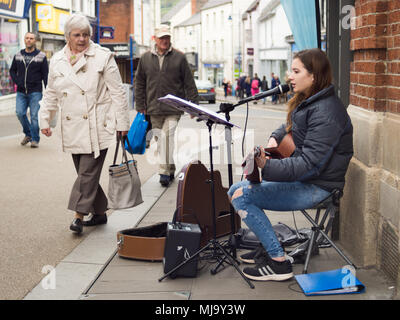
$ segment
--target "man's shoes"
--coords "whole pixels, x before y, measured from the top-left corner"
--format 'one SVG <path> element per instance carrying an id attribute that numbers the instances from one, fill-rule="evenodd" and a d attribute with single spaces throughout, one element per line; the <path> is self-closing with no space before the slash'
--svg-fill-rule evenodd
<path id="1" fill-rule="evenodd" d="M 23 146 L 32 141 L 32 138 L 28 136 L 25 136 L 23 140 L 21 141 L 21 145 Z"/>
<path id="2" fill-rule="evenodd" d="M 83 224 L 81 219 L 75 218 L 72 222 L 70 226 L 70 230 L 71 230 L 79 234 L 83 231 Z"/>
<path id="3" fill-rule="evenodd" d="M 280 262 L 274 260 L 266 256 L 261 263 L 257 263 L 255 267 L 247 267 L 243 269 L 243 274 L 248 278 L 252 280 L 263 281 L 283 281 L 289 279 L 293 277 L 292 267 L 291 263 L 287 260 Z"/>
<path id="4" fill-rule="evenodd" d="M 168 175 L 160 174 L 160 184 L 165 187 L 168 187 L 172 180 L 170 175 Z"/>
<path id="5" fill-rule="evenodd" d="M 83 221 L 83 226 L 93 226 L 97 225 L 106 224 L 107 222 L 107 215 L 105 214 L 101 214 L 103 215 L 92 215 L 90 219 L 85 221 Z"/>
<path id="6" fill-rule="evenodd" d="M 38 148 L 39 146 L 39 142 L 35 141 L 32 141 L 31 144 L 31 148 Z"/>

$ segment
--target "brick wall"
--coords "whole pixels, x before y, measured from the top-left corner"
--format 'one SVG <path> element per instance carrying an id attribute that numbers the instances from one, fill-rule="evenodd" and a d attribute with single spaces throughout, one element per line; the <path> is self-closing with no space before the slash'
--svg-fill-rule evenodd
<path id="1" fill-rule="evenodd" d="M 351 42 L 350 47 L 354 54 L 354 58 L 351 64 L 351 72 L 350 103 L 371 111 L 386 111 L 394 113 L 400 113 L 400 0 L 355 0 L 355 12 L 356 16 L 353 22 L 354 24 L 351 33 Z"/>
<path id="2" fill-rule="evenodd" d="M 133 33 L 133 19 L 132 15 L 133 11 L 132 4 L 133 2 L 130 0 L 115 0 L 104 2 L 100 1 L 100 22 L 101 26 L 114 26 L 114 39 L 101 39 L 101 43 L 125 43 L 129 42 L 129 35 Z"/>

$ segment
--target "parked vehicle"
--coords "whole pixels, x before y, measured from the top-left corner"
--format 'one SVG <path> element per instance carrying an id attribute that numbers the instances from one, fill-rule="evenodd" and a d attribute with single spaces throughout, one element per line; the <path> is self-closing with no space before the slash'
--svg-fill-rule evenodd
<path id="1" fill-rule="evenodd" d="M 198 92 L 200 99 L 200 101 L 207 101 L 211 104 L 215 104 L 216 100 L 216 95 L 214 86 L 210 81 L 206 80 L 198 80 L 196 79 L 195 81 Z"/>

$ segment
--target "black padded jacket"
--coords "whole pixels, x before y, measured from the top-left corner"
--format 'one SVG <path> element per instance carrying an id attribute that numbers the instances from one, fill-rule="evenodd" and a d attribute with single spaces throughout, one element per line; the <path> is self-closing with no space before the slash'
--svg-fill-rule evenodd
<path id="1" fill-rule="evenodd" d="M 351 121 L 346 109 L 335 93 L 334 86 L 331 85 L 299 104 L 292 114 L 292 134 L 296 149 L 291 158 L 268 160 L 262 171 L 263 179 L 269 181 L 299 181 L 314 184 L 328 191 L 335 189 L 343 190 L 345 183 L 345 175 L 353 154 L 353 129 Z M 279 143 L 286 134 L 286 125 L 284 124 L 270 135 Z"/>

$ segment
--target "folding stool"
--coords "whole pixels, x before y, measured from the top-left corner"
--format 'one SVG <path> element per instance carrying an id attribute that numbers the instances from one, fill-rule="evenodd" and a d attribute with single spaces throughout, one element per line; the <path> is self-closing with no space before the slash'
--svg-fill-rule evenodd
<path id="1" fill-rule="evenodd" d="M 327 234 L 332 228 L 332 224 L 336 215 L 339 211 L 339 203 L 342 193 L 339 189 L 336 189 L 331 192 L 330 196 L 312 208 L 306 209 L 309 210 L 316 209 L 317 211 L 314 220 L 306 210 L 300 210 L 302 213 L 312 225 L 311 232 L 311 237 L 297 248 L 306 246 L 307 250 L 306 258 L 304 266 L 303 273 L 307 273 L 308 266 L 313 249 L 318 249 L 314 246 L 318 246 L 326 240 L 349 265 L 353 266 L 356 270 L 356 267 L 350 260 L 332 241 Z M 319 221 L 321 213 L 323 213 L 322 219 Z M 295 252 L 295 250 L 290 253 Z"/>

